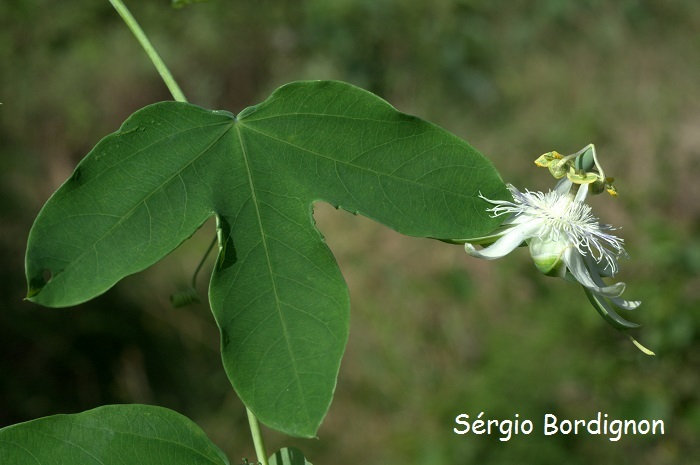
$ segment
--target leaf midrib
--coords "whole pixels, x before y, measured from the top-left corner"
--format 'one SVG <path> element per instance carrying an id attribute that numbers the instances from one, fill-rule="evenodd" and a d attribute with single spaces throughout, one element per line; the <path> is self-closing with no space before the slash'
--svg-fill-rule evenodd
<path id="1" fill-rule="evenodd" d="M 276 310 L 282 327 L 284 339 L 287 349 L 293 370 L 295 383 L 302 397 L 301 403 L 308 422 L 311 418 L 299 375 L 299 371 L 291 347 L 288 329 L 280 306 L 280 299 L 275 276 L 270 258 L 270 253 L 267 242 L 267 238 L 258 203 L 257 194 L 248 157 L 241 130 L 240 124 L 236 124 L 236 129 L 241 149 L 242 156 L 245 166 L 245 172 L 249 183 L 252 201 L 254 206 L 264 252 L 269 274 L 272 284 Z M 257 372 L 254 377 L 257 378 Z"/>

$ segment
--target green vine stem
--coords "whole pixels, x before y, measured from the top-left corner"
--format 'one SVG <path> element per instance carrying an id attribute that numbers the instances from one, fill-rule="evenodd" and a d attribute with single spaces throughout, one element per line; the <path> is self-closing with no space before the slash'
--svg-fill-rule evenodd
<path id="1" fill-rule="evenodd" d="M 121 0 L 109 0 L 131 31 L 150 58 L 169 90 L 175 100 L 179 102 L 187 102 L 186 97 L 163 61 L 146 35 L 141 28 L 136 20 Z M 250 428 L 258 461 L 262 465 L 269 465 L 266 451 L 258 420 L 252 412 L 246 407 Z M 201 262 L 195 274 L 194 280 L 201 266 Z M 210 245 L 207 255 L 211 249 Z"/>
<path id="2" fill-rule="evenodd" d="M 169 90 L 175 100 L 181 102 L 187 102 L 187 99 L 165 64 L 135 19 L 125 5 L 121 0 L 109 0 L 110 2 L 117 11 L 150 58 Z"/>
<path id="3" fill-rule="evenodd" d="M 253 413 L 246 407 L 248 418 L 250 428 L 253 439 L 255 450 L 258 460 L 261 465 L 269 465 L 268 463 L 267 454 L 263 440 L 258 420 Z"/>

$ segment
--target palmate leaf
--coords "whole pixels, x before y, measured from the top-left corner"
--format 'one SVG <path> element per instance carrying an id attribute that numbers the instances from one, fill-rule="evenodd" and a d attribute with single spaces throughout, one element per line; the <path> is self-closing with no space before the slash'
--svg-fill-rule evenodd
<path id="1" fill-rule="evenodd" d="M 348 331 L 349 303 L 345 282 L 311 215 L 314 201 L 322 201 L 376 220 L 406 235 L 443 239 L 481 236 L 495 228 L 501 220 L 490 217 L 479 193 L 493 200 L 510 197 L 493 165 L 461 139 L 430 123 L 399 112 L 377 96 L 342 82 L 297 82 L 281 87 L 262 104 L 245 109 L 238 115 L 175 102 L 158 103 L 137 111 L 113 134 L 102 139 L 42 209 L 30 233 L 26 259 L 29 301 L 56 307 L 75 305 L 101 294 L 125 276 L 143 270 L 176 248 L 211 216 L 216 214 L 220 248 L 209 291 L 210 304 L 220 330 L 222 357 L 229 378 L 243 402 L 267 425 L 292 435 L 314 436 L 330 404 Z"/>
<path id="2" fill-rule="evenodd" d="M 143 405 L 109 405 L 74 415 L 56 415 L 10 426 L 0 429 L 0 464 L 25 464 L 42 465 L 69 464 L 122 465 L 127 464 L 150 465 L 229 465 L 229 461 L 220 449 L 211 442 L 200 428 L 190 420 L 174 411 L 159 407 Z"/>

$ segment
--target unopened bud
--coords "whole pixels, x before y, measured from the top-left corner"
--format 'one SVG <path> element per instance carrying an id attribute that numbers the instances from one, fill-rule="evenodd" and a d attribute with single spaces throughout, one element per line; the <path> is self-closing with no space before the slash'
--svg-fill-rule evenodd
<path id="1" fill-rule="evenodd" d="M 542 155 L 537 159 L 535 160 L 535 164 L 540 167 L 548 167 L 553 161 L 562 159 L 564 157 L 556 151 L 552 151 L 546 153 Z"/>
<path id="2" fill-rule="evenodd" d="M 548 165 L 548 169 L 555 179 L 560 179 L 567 175 L 568 168 L 569 162 L 562 159 L 563 160 L 554 160 Z"/>

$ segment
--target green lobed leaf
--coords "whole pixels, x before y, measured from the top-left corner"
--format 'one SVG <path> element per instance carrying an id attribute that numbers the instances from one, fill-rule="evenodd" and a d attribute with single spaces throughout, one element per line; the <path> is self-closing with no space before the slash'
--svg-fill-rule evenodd
<path id="1" fill-rule="evenodd" d="M 492 199 L 508 199 L 509 193 L 491 163 L 461 139 L 432 124 L 399 112 L 371 93 L 342 82 L 314 81 L 284 85 L 262 104 L 243 110 L 236 118 L 229 112 L 207 110 L 186 103 L 164 102 L 148 106 L 128 118 L 119 131 L 102 139 L 42 209 L 29 235 L 26 263 L 29 301 L 56 307 L 75 305 L 103 293 L 123 277 L 146 268 L 176 248 L 211 216 L 216 214 L 220 251 L 210 284 L 209 300 L 220 331 L 223 363 L 236 392 L 262 422 L 291 435 L 313 437 L 330 404 L 348 331 L 349 303 L 346 285 L 331 253 L 312 221 L 313 202 L 326 201 L 337 207 L 372 218 L 406 235 L 444 239 L 481 236 L 493 230 L 502 219 L 490 217 L 480 194 Z"/>
<path id="2" fill-rule="evenodd" d="M 187 418 L 171 410 L 160 407 L 141 405 L 109 405 L 74 415 L 56 415 L 10 426 L 0 429 L 0 464 L 22 464 L 45 465 L 53 464 L 110 465 L 136 464 L 141 465 L 228 465 L 229 461 L 220 449 L 211 442 L 200 428 Z"/>

